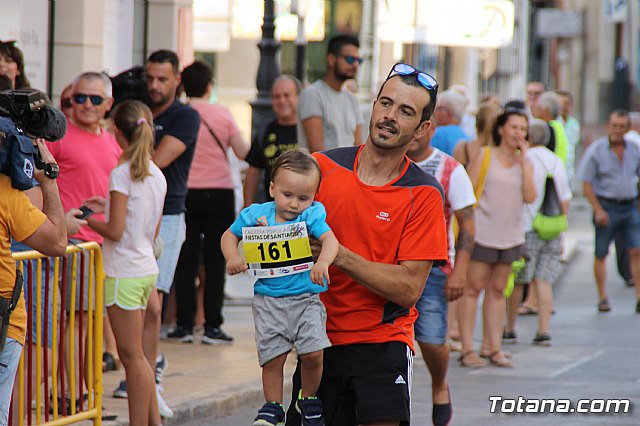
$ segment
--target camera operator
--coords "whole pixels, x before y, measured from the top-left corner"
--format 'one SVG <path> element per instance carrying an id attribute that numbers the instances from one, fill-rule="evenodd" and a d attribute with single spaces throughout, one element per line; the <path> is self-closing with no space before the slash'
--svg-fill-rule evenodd
<path id="1" fill-rule="evenodd" d="M 11 238 L 20 241 L 48 256 L 63 256 L 66 249 L 66 233 L 65 214 L 62 207 L 56 182 L 56 169 L 48 167 L 46 171 L 36 169 L 34 175 L 42 190 L 43 206 L 41 211 L 30 202 L 25 193 L 12 187 L 9 176 L 0 173 L 0 298 L 0 304 L 3 308 L 1 314 L 6 339 L 0 353 L 0 363 L 4 368 L 0 368 L 0 426 L 6 425 L 8 420 L 9 407 L 14 379 L 25 339 L 26 325 L 26 314 L 24 297 L 13 289 L 21 289 L 21 285 L 16 282 L 16 267 L 10 251 Z M 36 145 L 45 164 L 57 164 L 42 139 L 36 139 Z M 4 134 L 0 133 L 0 143 L 4 144 Z M 11 302 L 17 295 L 17 303 L 13 307 Z"/>

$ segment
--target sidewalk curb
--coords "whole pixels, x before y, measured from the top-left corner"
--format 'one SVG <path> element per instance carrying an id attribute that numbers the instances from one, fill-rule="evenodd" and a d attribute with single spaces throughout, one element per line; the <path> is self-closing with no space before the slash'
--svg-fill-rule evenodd
<path id="1" fill-rule="evenodd" d="M 245 408 L 250 405 L 256 405 L 260 403 L 264 400 L 263 392 L 261 387 L 257 387 L 252 389 L 241 389 L 236 392 L 232 389 L 226 397 L 213 399 L 205 397 L 193 400 L 174 409 L 175 417 L 164 421 L 164 426 L 180 425 L 202 419 L 221 418 L 232 414 L 240 409 Z"/>
<path id="2" fill-rule="evenodd" d="M 193 399 L 177 407 L 171 407 L 174 412 L 174 417 L 170 419 L 163 419 L 163 425 L 168 426 L 172 426 L 181 425 L 200 420 L 215 418 L 222 418 L 231 414 L 250 405 L 257 405 L 261 403 L 264 398 L 261 386 L 257 386 L 250 389 L 230 389 L 227 396 L 220 398 L 210 397 L 204 397 Z M 123 418 L 119 418 L 114 421 L 102 422 L 106 426 L 129 426 L 128 419 Z"/>

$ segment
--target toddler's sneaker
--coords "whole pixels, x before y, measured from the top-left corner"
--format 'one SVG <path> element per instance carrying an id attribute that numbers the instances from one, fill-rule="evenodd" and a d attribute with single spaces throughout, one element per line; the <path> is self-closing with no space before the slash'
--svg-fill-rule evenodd
<path id="1" fill-rule="evenodd" d="M 127 389 L 127 384 L 126 380 L 122 380 L 121 382 L 120 380 L 119 386 L 114 390 L 113 395 L 114 398 L 119 398 L 124 399 L 128 398 Z"/>
<path id="2" fill-rule="evenodd" d="M 296 402 L 296 410 L 301 414 L 301 426 L 325 426 L 323 415 L 322 401 L 316 397 L 309 397 L 303 398 L 300 391 L 298 400 Z"/>
<path id="3" fill-rule="evenodd" d="M 285 414 L 284 409 L 282 405 L 276 402 L 267 402 L 258 410 L 258 414 L 254 420 L 253 426 L 283 426 L 285 419 Z"/>

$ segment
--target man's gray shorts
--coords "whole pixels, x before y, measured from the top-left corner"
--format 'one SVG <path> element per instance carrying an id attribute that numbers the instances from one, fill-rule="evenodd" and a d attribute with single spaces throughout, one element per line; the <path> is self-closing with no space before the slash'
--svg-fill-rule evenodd
<path id="1" fill-rule="evenodd" d="M 299 356 L 321 350 L 331 345 L 326 333 L 326 310 L 318 294 L 305 293 L 300 295 L 280 297 L 271 297 L 258 294 L 254 295 L 252 306 L 255 328 L 255 336 L 260 366 L 281 355 L 290 352 L 294 345 Z"/>

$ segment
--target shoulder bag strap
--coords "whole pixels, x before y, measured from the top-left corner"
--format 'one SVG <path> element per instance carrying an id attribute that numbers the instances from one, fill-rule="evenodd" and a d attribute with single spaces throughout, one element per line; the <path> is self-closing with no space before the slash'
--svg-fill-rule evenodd
<path id="1" fill-rule="evenodd" d="M 211 135 L 217 143 L 220 148 L 227 159 L 228 159 L 227 153 L 226 150 L 216 135 L 213 130 L 208 124 L 201 116 L 201 121 L 203 125 L 207 128 Z"/>
<path id="2" fill-rule="evenodd" d="M 489 147 L 483 147 L 483 157 L 482 161 L 477 185 L 474 191 L 476 198 L 476 207 L 483 193 L 485 183 L 489 168 L 491 160 L 491 151 Z"/>

